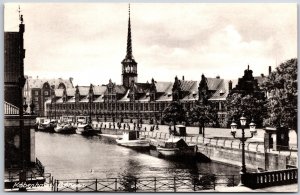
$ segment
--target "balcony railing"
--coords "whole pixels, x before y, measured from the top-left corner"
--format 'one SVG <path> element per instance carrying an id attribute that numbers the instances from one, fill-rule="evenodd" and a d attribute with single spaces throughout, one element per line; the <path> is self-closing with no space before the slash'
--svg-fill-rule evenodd
<path id="1" fill-rule="evenodd" d="M 263 172 L 259 173 L 247 173 L 245 176 L 245 184 L 246 186 L 254 189 L 256 188 L 260 188 L 264 187 L 273 186 L 283 185 L 297 183 L 298 179 L 298 169 L 296 168 L 291 168 L 293 169 L 280 170 Z"/>

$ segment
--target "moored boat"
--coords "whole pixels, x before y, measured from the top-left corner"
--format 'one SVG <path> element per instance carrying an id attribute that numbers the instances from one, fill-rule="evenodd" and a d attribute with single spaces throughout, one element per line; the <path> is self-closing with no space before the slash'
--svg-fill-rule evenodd
<path id="1" fill-rule="evenodd" d="M 195 145 L 189 145 L 181 138 L 171 138 L 162 144 L 156 147 L 156 149 L 160 156 L 168 158 L 174 158 L 181 159 L 192 158 L 196 157 L 197 151 L 197 146 Z"/>
<path id="2" fill-rule="evenodd" d="M 87 124 L 78 124 L 77 127 L 76 132 L 77 134 L 86 135 L 95 135 L 96 133 L 96 132 L 92 127 L 91 125 Z"/>
<path id="3" fill-rule="evenodd" d="M 54 129 L 54 130 L 56 133 L 69 134 L 75 133 L 75 129 L 71 124 L 67 123 L 61 123 L 57 125 Z"/>
<path id="4" fill-rule="evenodd" d="M 37 130 L 40 131 L 53 132 L 55 127 L 56 127 L 57 123 L 56 120 L 44 119 L 42 123 L 38 124 Z"/>
<path id="5" fill-rule="evenodd" d="M 120 138 L 116 139 L 117 144 L 122 146 L 138 150 L 146 150 L 150 148 L 150 144 L 148 140 L 147 139 L 143 137 L 144 138 L 139 137 L 139 132 L 137 131 L 131 131 L 127 132 L 123 132 L 122 138 Z"/>

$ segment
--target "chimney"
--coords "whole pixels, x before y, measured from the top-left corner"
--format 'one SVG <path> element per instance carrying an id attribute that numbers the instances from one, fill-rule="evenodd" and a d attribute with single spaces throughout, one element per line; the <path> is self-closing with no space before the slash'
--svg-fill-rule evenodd
<path id="1" fill-rule="evenodd" d="M 230 80 L 228 84 L 229 86 L 229 91 L 233 90 L 232 89 L 232 81 Z"/>
<path id="2" fill-rule="evenodd" d="M 269 75 L 270 75 L 272 71 L 271 66 L 269 66 Z"/>
<path id="3" fill-rule="evenodd" d="M 218 75 L 215 77 L 218 79 L 220 79 L 220 76 Z"/>
<path id="4" fill-rule="evenodd" d="M 70 76 L 69 80 L 72 85 L 73 85 L 73 78 L 71 77 Z"/>
<path id="5" fill-rule="evenodd" d="M 262 72 L 261 76 L 263 79 L 265 77 L 263 73 Z"/>
<path id="6" fill-rule="evenodd" d="M 182 76 L 182 80 L 184 81 L 184 76 Z"/>

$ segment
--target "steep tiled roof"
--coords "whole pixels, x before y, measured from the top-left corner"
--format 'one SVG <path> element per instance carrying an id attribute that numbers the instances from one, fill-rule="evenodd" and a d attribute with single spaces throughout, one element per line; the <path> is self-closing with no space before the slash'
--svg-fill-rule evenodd
<path id="1" fill-rule="evenodd" d="M 182 91 L 190 91 L 190 90 L 193 86 L 194 85 L 198 82 L 196 81 L 190 81 L 184 80 L 180 80 L 180 86 Z"/>
<path id="2" fill-rule="evenodd" d="M 155 101 L 172 101 L 172 91 L 173 83 L 172 83 L 166 88 L 165 89 L 165 90 L 163 94 L 161 96 L 157 97 L 156 96 L 157 100 Z"/>
<path id="3" fill-rule="evenodd" d="M 155 82 L 156 89 L 158 93 L 164 93 L 168 90 L 167 89 L 172 87 L 173 85 L 173 83 L 171 82 L 161 82 L 157 81 L 159 82 Z"/>
<path id="4" fill-rule="evenodd" d="M 89 98 L 90 97 L 86 96 L 79 101 L 81 102 L 89 102 Z"/>
<path id="5" fill-rule="evenodd" d="M 150 97 L 147 93 L 145 94 L 140 98 L 139 97 L 139 101 L 143 102 L 144 101 L 150 101 Z"/>
<path id="6" fill-rule="evenodd" d="M 75 94 L 76 89 L 74 88 L 67 88 L 66 90 L 67 96 L 74 96 Z"/>
<path id="7" fill-rule="evenodd" d="M 122 102 L 127 101 L 125 102 L 130 101 L 130 98 L 128 96 L 130 91 L 131 90 L 127 90 L 126 94 L 118 101 L 124 101 Z"/>
<path id="8" fill-rule="evenodd" d="M 209 100 L 226 100 L 227 95 L 228 97 L 229 89 L 229 81 L 231 80 L 223 80 L 223 81 L 220 86 L 218 90 L 211 96 Z M 238 82 L 238 81 L 239 80 L 235 79 L 230 81 L 232 81 L 232 88 L 234 88 Z"/>
<path id="9" fill-rule="evenodd" d="M 56 100 L 56 103 L 63 103 L 63 98 L 60 98 Z"/>
<path id="10" fill-rule="evenodd" d="M 62 83 L 67 87 L 65 88 L 73 88 L 73 83 L 68 79 L 48 79 L 36 78 L 28 77 L 26 82 L 28 82 L 29 89 L 30 88 L 42 88 L 44 84 L 44 83 L 48 82 L 50 86 L 55 85 L 55 88 L 58 88 L 59 84 Z"/>
<path id="11" fill-rule="evenodd" d="M 88 95 L 90 86 L 80 86 L 78 87 L 79 91 L 79 94 L 82 96 L 87 96 Z"/>
<path id="12" fill-rule="evenodd" d="M 208 89 L 213 91 L 218 90 L 220 85 L 223 81 L 223 79 L 213 78 L 207 78 L 208 84 L 207 82 L 208 88 Z"/>
<path id="13" fill-rule="evenodd" d="M 63 93 L 64 89 L 55 89 L 55 96 L 58 97 L 62 97 L 63 95 Z"/>
<path id="14" fill-rule="evenodd" d="M 95 99 L 94 102 L 104 102 L 104 97 L 105 96 L 101 95 Z"/>
<path id="15" fill-rule="evenodd" d="M 137 93 L 145 93 L 149 90 L 150 86 L 150 84 L 148 83 L 135 83 L 135 86 L 134 84 Z"/>
<path id="16" fill-rule="evenodd" d="M 93 89 L 94 95 L 98 95 L 96 96 L 104 94 L 105 90 L 106 92 L 107 87 L 105 86 L 93 86 Z"/>
<path id="17" fill-rule="evenodd" d="M 117 94 L 125 94 L 126 92 L 126 88 L 122 85 L 115 85 L 115 90 Z"/>
<path id="18" fill-rule="evenodd" d="M 67 102 L 71 103 L 75 102 L 75 96 L 71 97 L 70 100 L 69 98 Z"/>

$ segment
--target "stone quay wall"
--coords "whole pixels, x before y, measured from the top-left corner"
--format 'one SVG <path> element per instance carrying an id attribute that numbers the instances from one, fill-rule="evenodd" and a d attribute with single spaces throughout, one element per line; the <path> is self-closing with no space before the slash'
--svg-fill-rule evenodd
<path id="1" fill-rule="evenodd" d="M 198 147 L 198 155 L 201 157 L 208 158 L 213 161 L 232 165 L 237 166 L 241 166 L 241 157 L 242 155 L 241 144 L 239 140 L 231 139 L 225 139 L 204 138 L 200 136 L 188 136 L 186 137 L 180 137 L 183 139 L 189 144 L 196 144 Z M 279 151 L 269 151 L 265 149 L 263 143 L 246 142 L 245 147 L 245 158 L 247 169 L 253 170 L 257 170 L 259 168 L 266 170 L 278 170 L 285 169 L 289 166 L 296 166 L 297 168 L 298 163 L 297 152 L 285 151 L 277 152 Z M 167 133 L 160 132 L 140 131 L 140 135 L 149 138 L 154 139 L 160 142 L 168 139 L 172 136 Z M 105 129 L 101 129 L 102 134 L 118 135 L 122 135 L 124 131 L 129 131 L 127 130 Z"/>

